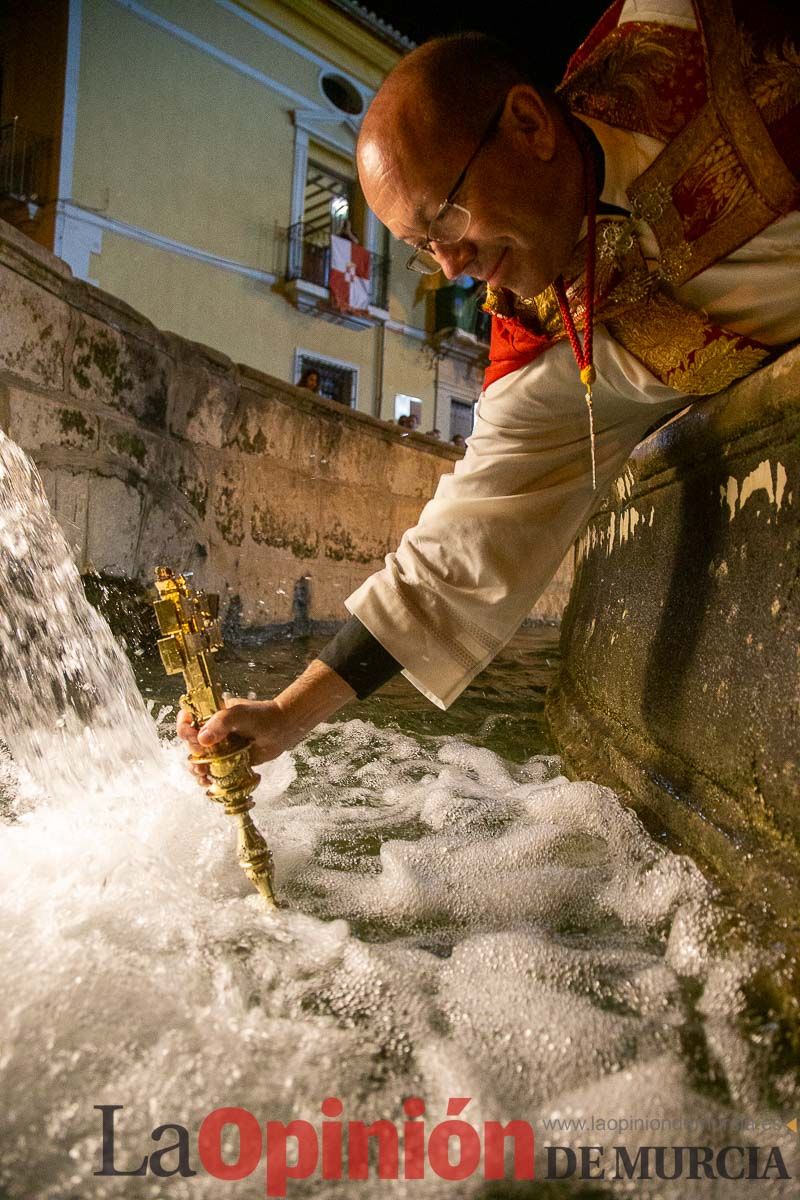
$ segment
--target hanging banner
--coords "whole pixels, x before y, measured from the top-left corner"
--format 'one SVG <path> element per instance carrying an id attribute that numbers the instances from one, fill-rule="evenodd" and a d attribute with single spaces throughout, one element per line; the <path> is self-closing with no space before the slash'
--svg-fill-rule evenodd
<path id="1" fill-rule="evenodd" d="M 333 235 L 331 239 L 331 264 L 329 282 L 331 300 L 334 306 L 342 311 L 346 312 L 366 315 L 368 311 L 371 269 L 371 254 L 363 247 L 354 243 L 349 238 Z"/>

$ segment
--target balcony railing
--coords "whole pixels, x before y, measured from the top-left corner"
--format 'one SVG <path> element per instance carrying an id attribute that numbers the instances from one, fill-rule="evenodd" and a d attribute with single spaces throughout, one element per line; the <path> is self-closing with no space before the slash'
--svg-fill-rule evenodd
<path id="1" fill-rule="evenodd" d="M 287 251 L 286 279 L 291 280 L 302 280 L 323 288 L 329 288 L 330 265 L 331 259 L 330 230 L 308 230 L 301 221 L 286 229 Z M 371 266 L 369 300 L 370 307 L 386 310 L 388 301 L 388 258 L 371 253 Z"/>
<path id="2" fill-rule="evenodd" d="M 30 133 L 15 119 L 0 127 L 0 197 L 7 205 L 9 202 L 27 206 L 31 217 L 35 212 L 34 206 L 41 206 L 45 199 L 46 182 L 51 143 L 49 138 Z"/>
<path id="3" fill-rule="evenodd" d="M 488 344 L 490 340 L 491 316 L 481 308 L 484 292 L 483 286 L 467 288 L 454 283 L 453 285 L 438 288 L 434 294 L 434 311 L 435 335 L 444 335 L 452 331 L 458 330 L 471 336 L 478 342 Z"/>

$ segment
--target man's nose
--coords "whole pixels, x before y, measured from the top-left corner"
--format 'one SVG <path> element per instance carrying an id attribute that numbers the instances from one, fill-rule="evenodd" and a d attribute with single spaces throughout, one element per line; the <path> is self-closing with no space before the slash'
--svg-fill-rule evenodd
<path id="1" fill-rule="evenodd" d="M 443 272 L 447 278 L 452 280 L 465 273 L 468 265 L 475 258 L 476 248 L 473 243 L 463 240 L 456 243 L 443 243 L 431 242 L 431 250 L 440 264 Z"/>

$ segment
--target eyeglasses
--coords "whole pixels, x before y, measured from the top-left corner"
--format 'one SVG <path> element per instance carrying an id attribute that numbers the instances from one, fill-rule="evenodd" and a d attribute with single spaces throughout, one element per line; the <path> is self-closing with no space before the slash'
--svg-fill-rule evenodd
<path id="1" fill-rule="evenodd" d="M 425 275 L 433 275 L 442 269 L 431 249 L 432 242 L 447 245 L 459 242 L 467 233 L 471 219 L 470 210 L 452 201 L 463 185 L 467 175 L 477 156 L 495 132 L 504 109 L 508 93 L 505 93 L 498 107 L 492 116 L 484 132 L 455 183 L 429 224 L 426 238 L 415 247 L 406 264 L 407 269 Z"/>

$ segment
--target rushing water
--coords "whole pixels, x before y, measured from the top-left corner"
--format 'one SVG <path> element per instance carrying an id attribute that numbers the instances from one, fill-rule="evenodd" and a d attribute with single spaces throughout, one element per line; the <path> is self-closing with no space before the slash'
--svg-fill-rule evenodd
<path id="1" fill-rule="evenodd" d="M 655 842 L 609 789 L 564 779 L 537 716 L 554 651 L 548 634 L 522 635 L 449 714 L 438 714 L 400 681 L 262 770 L 254 816 L 272 845 L 281 910 L 269 914 L 244 880 L 233 855 L 233 829 L 190 779 L 172 734 L 176 685 L 141 661 L 138 692 L 123 652 L 81 596 L 80 583 L 30 467 L 12 445 L 0 440 L 0 623 L 4 681 L 0 727 L 11 751 L 0 762 L 6 821 L 0 828 L 2 974 L 0 978 L 0 1194 L 32 1200 L 199 1199 L 264 1195 L 263 1170 L 243 1182 L 219 1182 L 198 1168 L 196 1133 L 203 1116 L 219 1106 L 242 1106 L 262 1122 L 304 1118 L 319 1129 L 324 1098 L 339 1097 L 345 1121 L 387 1119 L 401 1127 L 405 1097 L 424 1098 L 428 1131 L 444 1119 L 449 1098 L 470 1098 L 462 1118 L 479 1131 L 487 1120 L 527 1120 L 537 1132 L 537 1176 L 544 1176 L 547 1142 L 572 1147 L 625 1145 L 632 1159 L 640 1145 L 776 1145 L 794 1176 L 796 1135 L 785 1126 L 800 1095 L 774 1024 L 748 1009 L 748 985 L 769 962 L 770 948 L 743 936 L 692 862 Z M 118 1105 L 117 1167 L 131 1169 L 156 1147 L 149 1132 L 165 1122 L 189 1128 L 194 1178 L 100 1177 L 100 1114 L 95 1105 Z M 288 1194 L 332 1197 L 466 1197 L 480 1194 L 481 1178 L 446 1183 L 429 1170 L 424 1180 L 296 1183 Z M 610 1193 L 676 1199 L 687 1194 L 797 1196 L 796 1183 L 773 1174 L 768 1181 L 614 1181 Z M 309 647 L 283 644 L 229 657 L 226 672 L 233 691 L 275 691 Z M 575 1182 L 499 1194 L 604 1196 L 604 1184 Z M 552 1120 L 596 1122 L 581 1129 L 546 1127 Z M 651 1126 L 620 1131 L 623 1120 Z"/>

